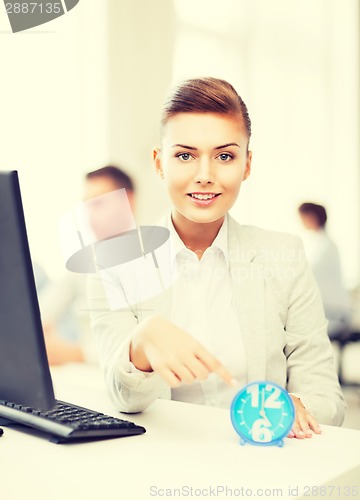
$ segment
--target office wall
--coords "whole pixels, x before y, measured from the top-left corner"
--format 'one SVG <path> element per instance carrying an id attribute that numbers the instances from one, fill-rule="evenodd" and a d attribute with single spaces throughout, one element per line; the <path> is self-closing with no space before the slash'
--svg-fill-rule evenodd
<path id="1" fill-rule="evenodd" d="M 102 164 L 108 159 L 107 74 L 107 20 L 106 3 L 101 0 L 86 0 L 66 15 L 51 22 L 28 31 L 12 35 L 4 9 L 0 9 L 0 55 L 1 59 L 0 104 L 0 170 L 15 169 L 19 170 L 29 237 L 33 258 L 42 264 L 53 278 L 60 275 L 64 269 L 63 260 L 59 246 L 57 225 L 59 217 L 81 197 L 82 170 Z"/>
<path id="2" fill-rule="evenodd" d="M 142 224 L 154 222 L 161 216 L 168 205 L 167 197 L 160 180 L 156 177 L 152 163 L 152 148 L 158 141 L 159 116 L 162 103 L 171 83 L 174 39 L 174 8 L 171 0 L 156 0 L 141 3 L 141 9 L 137 2 L 109 0 L 108 4 L 109 20 L 108 40 L 109 46 L 109 153 L 111 161 L 122 166 L 129 171 L 135 179 L 138 190 L 137 203 L 137 220 Z"/>

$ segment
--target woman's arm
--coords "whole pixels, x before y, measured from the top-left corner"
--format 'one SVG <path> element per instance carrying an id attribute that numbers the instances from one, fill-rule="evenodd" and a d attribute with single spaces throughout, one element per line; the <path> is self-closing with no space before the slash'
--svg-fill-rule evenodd
<path id="1" fill-rule="evenodd" d="M 89 277 L 88 284 L 88 303 L 90 312 L 91 326 L 96 345 L 100 363 L 104 373 L 106 385 L 110 396 L 117 409 L 123 412 L 134 413 L 143 411 L 159 397 L 170 399 L 171 395 L 170 387 L 164 382 L 158 374 L 137 370 L 130 360 L 130 344 L 133 333 L 138 326 L 138 320 L 130 308 L 112 311 L 109 307 L 107 298 L 100 275 Z"/>
<path id="2" fill-rule="evenodd" d="M 212 371 L 230 385 L 238 384 L 220 362 L 189 334 L 161 316 L 149 313 L 143 321 L 138 322 L 135 311 L 131 313 L 131 308 L 114 311 L 109 310 L 101 280 L 98 276 L 89 281 L 89 294 L 92 326 L 98 349 L 100 361 L 105 373 L 106 383 L 112 399 L 121 412 L 138 412 L 144 410 L 158 397 L 171 397 L 171 387 L 178 387 L 181 383 L 190 384 L 197 380 L 205 380 Z"/>

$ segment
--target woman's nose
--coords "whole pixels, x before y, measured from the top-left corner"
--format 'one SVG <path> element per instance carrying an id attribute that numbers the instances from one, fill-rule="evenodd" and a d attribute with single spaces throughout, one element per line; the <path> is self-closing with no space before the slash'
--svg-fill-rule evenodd
<path id="1" fill-rule="evenodd" d="M 197 171 L 194 179 L 196 183 L 204 184 L 213 183 L 214 181 L 214 177 L 213 172 L 211 166 L 211 162 L 207 159 L 201 159 L 199 162 Z"/>

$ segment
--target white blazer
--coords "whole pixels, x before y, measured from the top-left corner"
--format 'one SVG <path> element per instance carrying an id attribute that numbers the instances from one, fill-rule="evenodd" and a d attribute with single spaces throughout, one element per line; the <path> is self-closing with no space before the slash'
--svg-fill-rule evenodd
<path id="1" fill-rule="evenodd" d="M 341 425 L 344 419 L 345 405 L 335 369 L 333 352 L 327 333 L 327 325 L 317 284 L 307 263 L 300 238 L 285 233 L 273 232 L 254 227 L 240 225 L 228 215 L 228 232 L 229 266 L 247 358 L 247 381 L 268 380 L 276 383 L 299 396 L 306 407 L 321 424 Z M 111 311 L 109 307 L 100 277 L 95 275 L 89 279 L 88 295 L 92 328 L 110 396 L 119 411 L 130 413 L 143 411 L 158 397 L 171 399 L 171 389 L 158 374 L 139 372 L 129 360 L 129 348 L 131 335 L 138 323 L 150 315 L 160 315 L 171 321 L 171 287 L 164 292 L 132 308 Z M 121 288 L 126 287 L 126 283 L 121 283 Z"/>

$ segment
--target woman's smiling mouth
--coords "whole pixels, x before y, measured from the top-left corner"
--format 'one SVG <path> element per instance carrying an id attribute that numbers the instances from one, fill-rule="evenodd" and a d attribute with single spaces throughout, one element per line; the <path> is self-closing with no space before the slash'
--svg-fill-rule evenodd
<path id="1" fill-rule="evenodd" d="M 189 196 L 196 205 L 204 207 L 214 203 L 217 198 L 221 193 L 199 192 L 196 192 L 192 193 L 188 193 L 187 196 Z"/>

